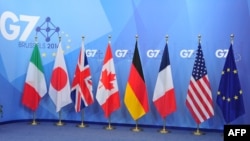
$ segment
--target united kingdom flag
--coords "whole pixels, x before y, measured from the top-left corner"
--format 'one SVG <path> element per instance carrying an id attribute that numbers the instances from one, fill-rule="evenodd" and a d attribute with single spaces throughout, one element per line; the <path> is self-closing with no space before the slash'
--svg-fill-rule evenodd
<path id="1" fill-rule="evenodd" d="M 75 105 L 75 110 L 76 112 L 80 112 L 83 108 L 88 106 L 92 104 L 94 101 L 92 87 L 92 81 L 90 69 L 87 58 L 85 53 L 84 44 L 83 42 L 82 45 L 79 56 L 78 61 L 75 72 L 74 78 L 72 83 L 71 94 L 71 98 L 73 102 Z"/>

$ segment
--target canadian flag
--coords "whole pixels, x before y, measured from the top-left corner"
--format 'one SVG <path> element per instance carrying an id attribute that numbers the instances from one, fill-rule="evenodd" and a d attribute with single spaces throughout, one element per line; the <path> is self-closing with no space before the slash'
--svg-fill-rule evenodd
<path id="1" fill-rule="evenodd" d="M 104 111 L 105 115 L 105 117 L 110 117 L 111 113 L 118 109 L 120 106 L 120 101 L 118 88 L 115 70 L 114 62 L 113 60 L 110 42 L 109 40 L 108 46 L 106 52 L 105 58 L 104 58 L 102 70 L 99 82 L 97 91 L 96 98 L 98 102 L 101 106 Z"/>
<path id="2" fill-rule="evenodd" d="M 49 95 L 56 106 L 56 112 L 58 112 L 62 109 L 61 108 L 71 103 L 72 101 L 71 102 L 70 92 L 71 94 L 70 86 L 67 69 L 66 68 L 66 64 L 64 58 L 61 42 L 59 42 L 59 44 L 55 60 L 53 71 L 51 77 L 50 85 L 49 90 Z"/>

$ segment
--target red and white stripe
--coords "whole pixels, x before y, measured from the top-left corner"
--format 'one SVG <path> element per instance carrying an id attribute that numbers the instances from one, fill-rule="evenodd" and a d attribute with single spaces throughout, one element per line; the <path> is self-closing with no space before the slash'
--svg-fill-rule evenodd
<path id="1" fill-rule="evenodd" d="M 199 124 L 204 121 L 208 119 L 214 115 L 213 105 L 212 98 L 211 90 L 209 81 L 207 75 L 196 81 L 195 80 L 192 76 L 190 82 L 188 89 L 188 93 L 186 101 L 186 104 L 192 115 L 197 123 Z"/>

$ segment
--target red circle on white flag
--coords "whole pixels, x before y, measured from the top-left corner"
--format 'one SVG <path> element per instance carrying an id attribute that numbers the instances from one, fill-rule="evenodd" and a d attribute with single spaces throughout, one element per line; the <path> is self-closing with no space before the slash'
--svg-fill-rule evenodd
<path id="1" fill-rule="evenodd" d="M 58 66 L 55 70 L 54 68 L 53 74 L 52 72 L 51 84 L 54 88 L 55 89 L 58 91 L 59 91 L 64 88 L 67 82 L 67 75 L 65 71 L 63 71 L 65 70 L 59 67 Z"/>

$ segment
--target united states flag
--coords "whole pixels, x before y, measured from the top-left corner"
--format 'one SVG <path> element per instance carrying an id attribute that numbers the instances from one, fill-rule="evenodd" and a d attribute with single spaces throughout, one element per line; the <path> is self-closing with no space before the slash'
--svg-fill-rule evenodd
<path id="1" fill-rule="evenodd" d="M 85 54 L 84 45 L 82 42 L 82 48 L 81 48 L 79 56 L 78 61 L 76 68 L 75 73 L 73 80 L 71 92 L 71 98 L 75 105 L 75 110 L 76 112 L 80 112 L 83 108 L 88 106 L 94 102 L 94 100 L 92 90 L 92 80 L 91 76 L 90 69 L 86 55 Z"/>
<path id="2" fill-rule="evenodd" d="M 205 61 L 201 47 L 201 44 L 199 43 L 195 61 L 193 68 L 192 74 L 188 89 L 188 92 L 186 100 L 186 105 L 197 124 L 199 124 L 208 119 L 214 115 L 213 104 L 211 90 L 206 68 Z"/>

